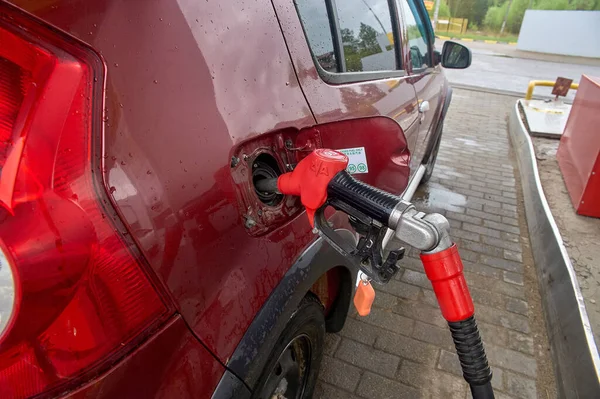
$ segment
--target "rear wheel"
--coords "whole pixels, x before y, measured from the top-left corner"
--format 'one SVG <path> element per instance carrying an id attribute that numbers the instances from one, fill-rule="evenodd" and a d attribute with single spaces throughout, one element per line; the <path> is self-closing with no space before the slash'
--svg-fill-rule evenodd
<path id="1" fill-rule="evenodd" d="M 316 382 L 323 353 L 325 330 L 325 321 L 323 308 L 318 299 L 310 295 L 303 299 L 297 310 L 289 321 L 276 343 L 272 351 L 252 397 L 258 399 L 292 399 L 311 398 Z"/>
<path id="2" fill-rule="evenodd" d="M 424 184 L 428 182 L 432 176 L 436 161 L 439 148 L 441 142 L 443 127 L 443 123 L 439 129 L 439 133 L 437 134 L 436 141 L 429 156 L 426 165 L 425 163 L 426 170 L 421 180 L 420 184 Z"/>

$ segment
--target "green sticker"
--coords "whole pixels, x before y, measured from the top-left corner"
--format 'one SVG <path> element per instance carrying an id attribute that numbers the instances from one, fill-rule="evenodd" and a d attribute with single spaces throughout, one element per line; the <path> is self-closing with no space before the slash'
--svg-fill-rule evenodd
<path id="1" fill-rule="evenodd" d="M 365 164 L 364 163 L 360 163 L 359 165 L 358 163 L 358 171 L 363 173 L 366 172 L 367 168 Z"/>
<path id="2" fill-rule="evenodd" d="M 347 168 L 350 174 L 351 173 L 355 173 L 357 169 L 355 165 L 353 164 L 349 164 Z"/>

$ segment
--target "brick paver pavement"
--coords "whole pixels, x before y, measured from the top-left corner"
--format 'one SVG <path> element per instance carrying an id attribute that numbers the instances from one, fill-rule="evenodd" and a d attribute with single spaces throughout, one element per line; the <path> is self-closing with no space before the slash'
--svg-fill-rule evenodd
<path id="1" fill-rule="evenodd" d="M 510 97 L 456 89 L 446 122 L 436 167 L 431 181 L 417 192 L 414 199 L 419 209 L 443 213 L 450 220 L 452 237 L 458 244 L 465 266 L 465 273 L 476 307 L 476 316 L 494 374 L 493 383 L 497 398 L 514 398 L 555 397 L 555 392 L 535 273 L 533 269 L 519 191 L 507 133 L 506 115 L 516 99 Z M 325 356 L 314 398 L 332 399 L 339 398 L 470 398 L 470 393 L 462 375 L 447 326 L 439 311 L 431 286 L 414 251 L 409 251 L 396 278 L 384 286 L 375 286 L 377 294 L 372 313 L 362 319 L 354 311 L 340 334 L 328 334 Z"/>

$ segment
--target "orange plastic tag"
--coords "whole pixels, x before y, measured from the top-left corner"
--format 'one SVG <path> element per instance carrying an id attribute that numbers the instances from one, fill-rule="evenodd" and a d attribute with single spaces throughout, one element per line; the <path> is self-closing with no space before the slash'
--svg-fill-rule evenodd
<path id="1" fill-rule="evenodd" d="M 358 285 L 355 293 L 354 300 L 354 304 L 360 316 L 366 316 L 370 313 L 372 304 L 373 304 L 375 297 L 375 291 L 370 282 L 362 280 Z"/>

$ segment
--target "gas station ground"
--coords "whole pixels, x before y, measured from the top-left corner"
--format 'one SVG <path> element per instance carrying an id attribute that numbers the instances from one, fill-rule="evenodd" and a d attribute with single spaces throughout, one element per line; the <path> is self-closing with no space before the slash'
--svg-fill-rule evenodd
<path id="1" fill-rule="evenodd" d="M 451 235 L 458 245 L 465 267 L 465 275 L 475 303 L 475 313 L 494 376 L 492 382 L 497 398 L 555 398 L 557 394 L 537 280 L 530 248 L 518 172 L 507 134 L 507 114 L 516 101 L 514 97 L 475 91 L 455 89 L 445 126 L 437 163 L 432 179 L 418 190 L 413 200 L 420 210 L 445 214 L 451 224 Z M 381 398 L 470 398 L 470 392 L 462 374 L 447 325 L 438 308 L 431 286 L 424 273 L 416 252 L 411 250 L 401 263 L 403 267 L 394 280 L 383 286 L 375 286 L 377 294 L 371 314 L 361 318 L 353 311 L 341 333 L 327 335 L 324 359 L 314 397 L 326 399 Z"/>

